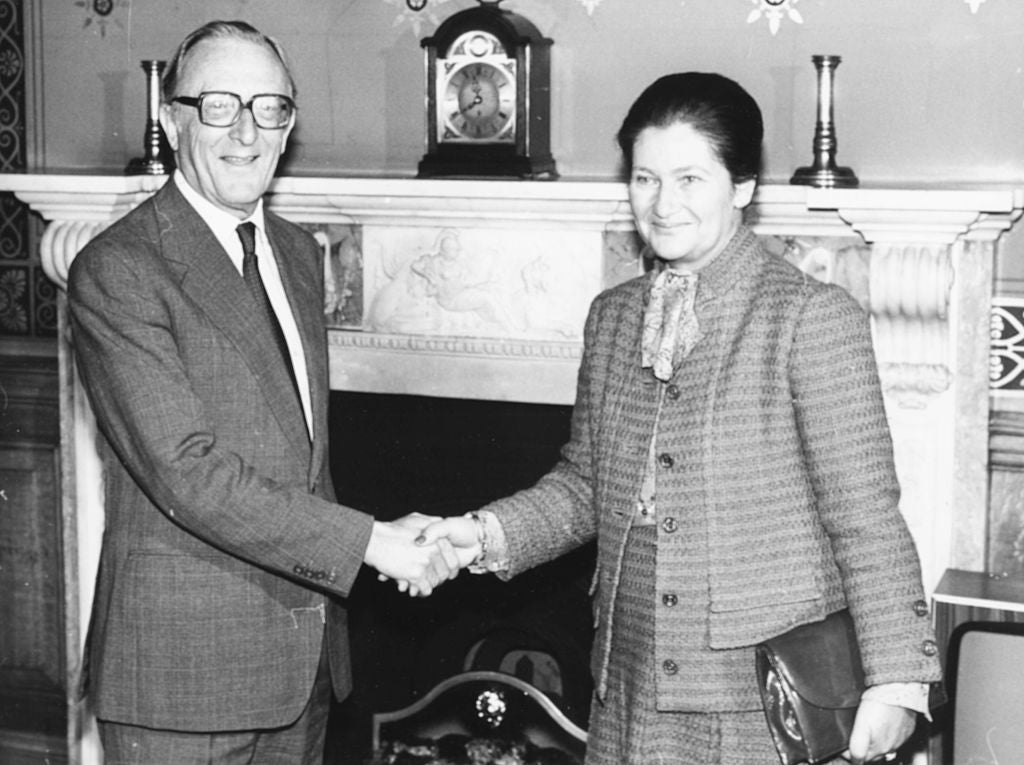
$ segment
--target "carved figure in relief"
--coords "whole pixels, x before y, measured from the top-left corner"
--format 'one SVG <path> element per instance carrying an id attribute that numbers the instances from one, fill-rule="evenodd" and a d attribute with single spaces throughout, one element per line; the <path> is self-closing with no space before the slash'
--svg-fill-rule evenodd
<path id="1" fill-rule="evenodd" d="M 324 313 L 329 325 L 339 326 L 350 322 L 354 301 L 357 316 L 362 262 L 362 252 L 354 231 L 345 231 L 338 240 L 333 242 L 329 232 L 319 230 L 314 232 L 314 237 L 323 249 L 325 294 L 324 299 Z"/>
<path id="2" fill-rule="evenodd" d="M 416 259 L 411 266 L 412 270 L 426 281 L 426 292 L 444 312 L 437 315 L 439 329 L 471 329 L 482 324 L 494 324 L 504 328 L 511 328 L 513 324 L 502 299 L 500 282 L 493 279 L 488 271 L 482 269 L 483 259 L 472 259 L 465 254 L 458 232 L 452 229 L 445 229 L 438 235 L 433 249 Z"/>
<path id="3" fill-rule="evenodd" d="M 582 319 L 577 313 L 551 257 L 541 254 L 525 263 L 517 272 L 508 263 L 516 256 L 495 252 L 481 254 L 468 251 L 458 231 L 447 227 L 439 232 L 428 250 L 415 255 L 393 255 L 380 258 L 379 267 L 386 280 L 376 292 L 364 317 L 363 326 L 370 331 L 393 333 L 440 333 L 483 336 L 510 332 L 530 337 L 578 338 L 582 331 Z M 502 274 L 495 273 L 498 264 L 505 266 Z M 522 286 L 515 287 L 517 276 Z"/>
<path id="4" fill-rule="evenodd" d="M 415 256 L 381 258 L 380 267 L 387 281 L 375 294 L 364 319 L 364 327 L 371 331 L 390 333 L 411 333 L 427 331 L 435 325 L 435 314 L 437 310 L 433 300 L 427 294 L 427 286 L 425 280 L 413 271 L 411 266 Z"/>
<path id="5" fill-rule="evenodd" d="M 566 338 L 574 338 L 580 336 L 582 327 L 580 322 L 566 313 L 566 300 L 560 300 L 554 292 L 555 281 L 550 260 L 546 257 L 540 256 L 529 262 L 520 273 L 524 288 L 513 296 L 513 304 L 517 312 L 516 319 L 517 326 L 526 334 L 537 336 L 547 336 L 556 335 Z"/>

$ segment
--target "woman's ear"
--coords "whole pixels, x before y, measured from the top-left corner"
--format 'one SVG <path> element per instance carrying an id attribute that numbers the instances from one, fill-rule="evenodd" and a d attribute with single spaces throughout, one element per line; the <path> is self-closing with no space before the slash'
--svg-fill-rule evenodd
<path id="1" fill-rule="evenodd" d="M 734 195 L 733 206 L 738 209 L 742 209 L 746 207 L 750 204 L 757 185 L 757 179 L 753 178 L 734 185 Z"/>

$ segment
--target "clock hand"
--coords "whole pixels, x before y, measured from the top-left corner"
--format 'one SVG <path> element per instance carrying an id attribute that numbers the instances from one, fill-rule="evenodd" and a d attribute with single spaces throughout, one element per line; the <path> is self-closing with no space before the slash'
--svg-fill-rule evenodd
<path id="1" fill-rule="evenodd" d="M 479 94 L 476 94 L 473 100 L 460 110 L 463 113 L 471 109 L 475 106 L 482 103 L 483 99 Z"/>

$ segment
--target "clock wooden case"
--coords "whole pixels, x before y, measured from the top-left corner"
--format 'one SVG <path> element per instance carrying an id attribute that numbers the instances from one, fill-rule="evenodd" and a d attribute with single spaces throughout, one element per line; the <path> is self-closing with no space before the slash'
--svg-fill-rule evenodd
<path id="1" fill-rule="evenodd" d="M 556 179 L 557 171 L 550 149 L 550 57 L 552 41 L 542 35 L 533 23 L 519 14 L 500 8 L 498 2 L 479 1 L 480 5 L 454 14 L 439 25 L 435 34 L 422 40 L 426 61 L 427 151 L 419 164 L 418 177 L 515 177 L 533 179 Z"/>

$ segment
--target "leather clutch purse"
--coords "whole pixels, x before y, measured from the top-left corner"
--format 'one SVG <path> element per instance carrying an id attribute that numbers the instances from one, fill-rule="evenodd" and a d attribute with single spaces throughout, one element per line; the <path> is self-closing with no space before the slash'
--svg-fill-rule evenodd
<path id="1" fill-rule="evenodd" d="M 832 759 L 847 748 L 856 713 L 865 685 L 859 650 L 851 616 L 846 609 L 827 616 L 825 620 L 800 626 L 756 646 L 756 672 L 768 725 L 782 764 L 807 763 L 811 765 Z"/>

